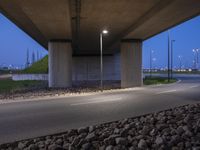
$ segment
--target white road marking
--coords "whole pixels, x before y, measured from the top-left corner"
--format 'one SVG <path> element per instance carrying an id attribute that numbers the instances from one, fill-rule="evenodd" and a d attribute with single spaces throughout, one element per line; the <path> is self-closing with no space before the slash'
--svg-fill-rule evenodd
<path id="1" fill-rule="evenodd" d="M 87 102 L 77 103 L 70 104 L 70 106 L 84 105 L 91 104 L 100 103 L 109 102 L 116 101 L 120 101 L 123 99 L 120 97 L 116 98 L 109 99 L 107 98 L 109 100 L 95 100 L 98 99 L 105 99 L 103 98 L 96 98 L 92 99 L 97 101 L 91 101 Z"/>
<path id="2" fill-rule="evenodd" d="M 157 93 L 157 95 L 162 94 L 175 92 L 178 90 L 167 90 L 169 91 L 165 91 Z"/>
<path id="3" fill-rule="evenodd" d="M 192 86 L 189 88 L 196 88 L 200 86 L 198 85 L 194 85 L 196 86 Z"/>
<path id="4" fill-rule="evenodd" d="M 182 81 L 180 80 L 179 80 L 175 83 L 180 83 Z"/>

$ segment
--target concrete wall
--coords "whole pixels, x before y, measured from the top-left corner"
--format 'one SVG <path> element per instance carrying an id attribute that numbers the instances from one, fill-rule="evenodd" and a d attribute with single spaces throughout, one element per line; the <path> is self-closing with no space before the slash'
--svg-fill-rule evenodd
<path id="1" fill-rule="evenodd" d="M 99 80 L 100 78 L 100 60 L 99 56 L 86 56 L 82 57 L 73 57 L 73 66 L 72 70 L 73 74 L 73 79 L 74 81 L 89 80 Z M 103 74 L 104 80 L 120 80 L 120 55 L 118 54 L 110 56 L 104 56 L 103 59 Z"/>

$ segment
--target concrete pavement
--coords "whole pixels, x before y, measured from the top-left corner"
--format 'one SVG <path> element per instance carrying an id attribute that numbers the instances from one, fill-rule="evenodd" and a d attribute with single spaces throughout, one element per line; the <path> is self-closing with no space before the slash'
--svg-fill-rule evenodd
<path id="1" fill-rule="evenodd" d="M 0 104 L 0 143 L 4 143 L 34 137 L 56 133 L 65 131 L 71 128 L 77 128 L 82 126 L 86 126 L 125 118 L 132 117 L 173 107 L 186 104 L 199 102 L 200 98 L 200 94 L 199 90 L 200 84 L 200 76 L 191 76 L 189 77 L 179 77 L 182 81 L 178 83 L 166 85 L 155 86 L 151 86 L 121 91 L 101 93 L 90 95 L 71 97 L 57 98 L 49 100 L 35 101 L 28 101 L 4 104 Z"/>

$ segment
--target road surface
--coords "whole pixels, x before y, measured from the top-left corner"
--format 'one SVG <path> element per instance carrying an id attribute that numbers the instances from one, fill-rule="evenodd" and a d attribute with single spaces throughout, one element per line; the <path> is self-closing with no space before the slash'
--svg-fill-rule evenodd
<path id="1" fill-rule="evenodd" d="M 28 101 L 4 104 L 0 104 L 0 144 L 28 138 L 36 137 L 65 131 L 68 129 L 97 124 L 105 122 L 112 121 L 129 117 L 132 117 L 173 107 L 191 103 L 196 103 L 200 101 L 200 76 L 185 76 L 183 77 L 179 76 L 180 82 L 174 84 L 155 86 L 149 86 L 120 91 L 100 93 L 91 95 L 59 98 L 47 100 L 33 101 Z"/>

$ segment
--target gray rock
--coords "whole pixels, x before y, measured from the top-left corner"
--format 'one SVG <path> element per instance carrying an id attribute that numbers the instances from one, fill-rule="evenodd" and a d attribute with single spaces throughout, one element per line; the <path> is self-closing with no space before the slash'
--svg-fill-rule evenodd
<path id="1" fill-rule="evenodd" d="M 48 146 L 48 150 L 63 150 L 63 148 L 59 145 L 55 144 L 51 144 L 53 145 Z"/>
<path id="2" fill-rule="evenodd" d="M 192 145 L 190 142 L 186 141 L 185 144 L 186 149 L 187 148 L 191 148 L 191 144 Z"/>
<path id="3" fill-rule="evenodd" d="M 151 137 L 152 136 L 155 136 L 157 134 L 157 130 L 156 129 L 152 129 L 150 132 Z"/>
<path id="4" fill-rule="evenodd" d="M 144 126 L 141 133 L 144 135 L 148 135 L 150 131 L 150 128 L 148 126 Z"/>
<path id="5" fill-rule="evenodd" d="M 40 138 L 37 138 L 32 141 L 35 143 L 36 143 L 40 141 Z"/>
<path id="6" fill-rule="evenodd" d="M 140 139 L 139 143 L 138 144 L 138 148 L 142 149 L 147 147 L 147 144 L 145 140 L 144 139 Z"/>
<path id="7" fill-rule="evenodd" d="M 22 150 L 22 148 L 23 150 L 26 146 L 27 145 L 21 142 L 19 142 L 18 145 L 18 149 Z"/>
<path id="8" fill-rule="evenodd" d="M 44 149 L 45 147 L 45 143 L 41 141 L 41 142 L 38 143 L 38 147 L 41 149 Z"/>
<path id="9" fill-rule="evenodd" d="M 128 143 L 132 143 L 133 139 L 130 135 L 127 137 Z"/>
<path id="10" fill-rule="evenodd" d="M 156 124 L 156 128 L 159 130 L 162 130 L 166 128 L 168 126 L 165 124 Z"/>
<path id="11" fill-rule="evenodd" d="M 89 130 L 90 133 L 94 131 L 95 130 L 95 126 L 91 126 L 90 125 Z"/>
<path id="12" fill-rule="evenodd" d="M 188 114 L 184 119 L 183 121 L 186 123 L 187 123 L 192 119 L 192 115 L 190 114 Z"/>
<path id="13" fill-rule="evenodd" d="M 145 137 L 143 135 L 139 135 L 135 137 L 138 141 L 139 140 Z"/>
<path id="14" fill-rule="evenodd" d="M 124 129 L 126 128 L 122 129 L 120 134 L 122 135 L 120 136 L 126 137 L 128 135 L 129 129 Z"/>
<path id="15" fill-rule="evenodd" d="M 70 143 L 64 143 L 63 146 L 63 148 L 68 150 L 70 147 Z"/>
<path id="16" fill-rule="evenodd" d="M 77 146 L 80 140 L 78 137 L 75 137 L 71 145 L 75 146 L 76 144 Z"/>
<path id="17" fill-rule="evenodd" d="M 132 141 L 132 145 L 134 148 L 138 147 L 138 143 L 136 139 L 135 141 Z"/>
<path id="18" fill-rule="evenodd" d="M 191 148 L 193 149 L 191 150 L 200 150 L 200 146 L 195 146 Z"/>
<path id="19" fill-rule="evenodd" d="M 140 122 L 144 123 L 145 121 L 146 123 L 146 119 L 143 115 L 141 118 L 140 116 Z"/>
<path id="20" fill-rule="evenodd" d="M 176 145 L 180 148 L 178 149 L 184 149 L 184 143 L 182 142 L 181 142 Z"/>
<path id="21" fill-rule="evenodd" d="M 171 148 L 173 149 L 171 150 L 179 150 L 179 148 L 175 146 Z"/>
<path id="22" fill-rule="evenodd" d="M 57 145 L 63 145 L 63 140 L 61 139 L 57 139 L 56 142 Z"/>
<path id="23" fill-rule="evenodd" d="M 115 145 L 115 139 L 116 137 L 112 135 L 110 136 L 109 137 L 104 139 L 104 144 L 107 145 Z"/>
<path id="24" fill-rule="evenodd" d="M 106 148 L 106 146 L 104 145 L 102 146 L 100 146 L 98 150 L 105 150 Z"/>
<path id="25" fill-rule="evenodd" d="M 115 148 L 111 145 L 110 145 L 106 147 L 105 150 L 113 150 Z"/>
<path id="26" fill-rule="evenodd" d="M 190 137 L 194 136 L 193 135 L 193 133 L 192 132 L 188 130 L 188 131 L 185 132 L 185 136 L 186 135 Z"/>
<path id="27" fill-rule="evenodd" d="M 135 150 L 137 149 L 133 146 L 131 146 L 131 148 L 130 146 L 128 150 Z"/>
<path id="28" fill-rule="evenodd" d="M 52 141 L 51 139 L 47 139 L 45 142 L 45 145 L 50 145 Z"/>
<path id="29" fill-rule="evenodd" d="M 158 146 L 159 145 L 163 144 L 163 140 L 162 137 L 158 136 L 157 135 L 155 142 Z"/>
<path id="30" fill-rule="evenodd" d="M 90 143 L 86 143 L 82 145 L 82 149 L 85 150 L 89 150 L 91 148 L 91 144 Z"/>
<path id="31" fill-rule="evenodd" d="M 114 129 L 114 134 L 119 134 L 120 132 L 121 131 L 117 128 Z"/>
<path id="32" fill-rule="evenodd" d="M 105 145 L 107 146 L 110 145 L 115 145 L 116 143 L 115 142 L 115 138 L 120 137 L 120 135 L 116 134 L 112 134 L 114 135 L 111 135 L 107 138 L 106 138 L 103 140 Z"/>
<path id="33" fill-rule="evenodd" d="M 124 129 L 128 129 L 129 130 L 130 129 L 130 125 L 129 124 L 125 124 L 124 127 Z"/>
<path id="34" fill-rule="evenodd" d="M 128 144 L 128 140 L 125 138 L 119 137 L 115 139 L 116 144 L 119 145 L 127 145 Z"/>
<path id="35" fill-rule="evenodd" d="M 129 124 L 130 128 L 134 128 L 135 127 L 135 123 L 133 122 L 132 122 Z"/>
<path id="36" fill-rule="evenodd" d="M 177 131 L 177 134 L 180 135 L 185 132 L 184 131 L 184 130 L 182 126 L 179 126 L 176 131 Z"/>
<path id="37" fill-rule="evenodd" d="M 29 145 L 28 149 L 31 150 L 39 150 L 39 147 L 37 145 L 33 144 Z"/>
<path id="38" fill-rule="evenodd" d="M 68 136 L 72 136 L 76 135 L 78 131 L 74 129 L 71 129 L 70 131 L 69 129 Z"/>
<path id="39" fill-rule="evenodd" d="M 120 123 L 123 125 L 125 125 L 128 121 L 127 117 L 126 119 L 122 120 Z"/>
<path id="40" fill-rule="evenodd" d="M 87 141 L 91 141 L 97 138 L 96 137 L 96 136 L 94 132 L 90 133 L 86 136 L 85 140 L 86 139 Z"/>
<path id="41" fill-rule="evenodd" d="M 46 136 L 45 138 L 46 140 L 51 139 L 51 136 Z"/>
<path id="42" fill-rule="evenodd" d="M 88 128 L 89 127 L 82 127 L 78 129 L 78 132 L 79 134 L 83 133 L 87 133 L 89 131 Z"/>

